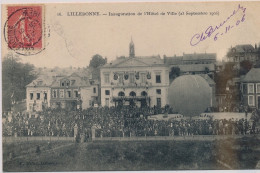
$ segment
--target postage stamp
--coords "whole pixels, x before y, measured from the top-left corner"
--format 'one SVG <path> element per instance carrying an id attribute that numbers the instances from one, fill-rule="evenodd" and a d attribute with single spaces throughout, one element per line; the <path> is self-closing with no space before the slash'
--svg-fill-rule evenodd
<path id="1" fill-rule="evenodd" d="M 5 24 L 5 39 L 8 45 L 9 49 L 13 50 L 19 54 L 26 55 L 30 55 L 38 53 L 44 48 L 43 35 L 44 32 L 43 27 L 44 22 L 43 7 L 42 5 L 32 5 L 28 6 L 7 6 L 7 10 L 8 18 Z"/>

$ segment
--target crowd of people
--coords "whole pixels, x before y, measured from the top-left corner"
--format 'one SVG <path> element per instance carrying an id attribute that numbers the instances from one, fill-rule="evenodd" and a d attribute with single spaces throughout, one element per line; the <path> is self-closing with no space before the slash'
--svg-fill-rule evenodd
<path id="1" fill-rule="evenodd" d="M 151 118 L 151 116 L 160 113 L 167 115 L 165 109 L 158 110 L 157 108 L 124 108 L 106 107 L 94 108 L 95 107 L 84 110 L 71 111 L 60 109 L 47 109 L 43 111 L 32 114 L 27 113 L 5 114 L 3 116 L 3 136 L 59 136 L 74 137 L 83 133 L 89 139 L 93 133 L 93 129 L 95 129 L 95 137 L 122 137 L 145 136 L 177 136 L 200 135 L 225 135 L 248 134 L 254 134 L 260 132 L 256 125 L 256 120 L 254 119 L 249 120 L 245 119 L 224 119 L 218 120 L 211 117 L 206 118 L 204 117 L 194 119 L 192 118 L 188 118 L 178 117 L 166 120 L 158 120 Z"/>

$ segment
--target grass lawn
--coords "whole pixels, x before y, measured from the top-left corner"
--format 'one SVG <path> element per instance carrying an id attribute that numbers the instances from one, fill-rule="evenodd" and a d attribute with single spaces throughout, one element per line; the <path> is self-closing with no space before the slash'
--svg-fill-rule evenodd
<path id="1" fill-rule="evenodd" d="M 252 137 L 245 138 L 210 141 L 125 141 L 97 141 L 89 143 L 84 143 L 80 144 L 69 142 L 54 142 L 49 143 L 45 141 L 24 142 L 9 144 L 3 144 L 3 164 L 4 171 L 80 171 L 115 170 L 129 170 L 133 171 L 140 170 L 165 170 L 210 169 L 255 169 L 257 163 L 260 159 L 260 140 Z M 36 150 L 38 145 L 40 149 Z"/>

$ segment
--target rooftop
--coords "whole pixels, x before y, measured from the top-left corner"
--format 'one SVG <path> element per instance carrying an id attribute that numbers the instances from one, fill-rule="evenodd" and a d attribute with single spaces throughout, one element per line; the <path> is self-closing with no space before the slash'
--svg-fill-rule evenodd
<path id="1" fill-rule="evenodd" d="M 242 82 L 260 82 L 260 68 L 252 68 L 245 76 L 242 80 Z"/>
<path id="2" fill-rule="evenodd" d="M 216 63 L 216 53 L 201 53 L 187 54 L 183 53 L 183 56 L 177 56 L 175 55 L 171 57 L 168 57 L 164 55 L 164 57 L 165 63 L 173 65 L 176 64 L 181 64 L 186 61 L 209 61 L 214 63 L 215 61 Z"/>
<path id="3" fill-rule="evenodd" d="M 244 44 L 242 45 L 237 45 L 232 49 L 235 49 L 236 52 L 241 52 L 239 53 L 248 52 L 252 52 L 256 49 L 250 44 Z"/>
<path id="4" fill-rule="evenodd" d="M 39 86 L 43 87 L 47 87 L 52 85 L 51 84 L 53 83 L 53 77 L 51 76 L 40 75 L 37 79 L 33 80 L 30 84 L 26 85 L 29 87 L 34 87 L 36 86 L 41 87 Z"/>
<path id="5" fill-rule="evenodd" d="M 137 67 L 154 66 L 165 66 L 163 59 L 161 59 L 159 55 L 155 56 L 136 56 L 132 58 L 133 57 L 124 57 L 118 58 L 115 60 L 110 62 L 103 66 L 103 68 L 126 67 Z"/>
<path id="6" fill-rule="evenodd" d="M 26 86 L 29 87 L 60 87 L 60 83 L 62 80 L 67 81 L 65 80 L 73 81 L 70 83 L 70 87 L 81 87 L 90 86 L 89 81 L 84 79 L 75 73 L 72 74 L 68 76 L 41 76 L 36 79 Z"/>
<path id="7" fill-rule="evenodd" d="M 193 54 L 183 54 L 183 58 L 184 62 L 186 60 L 200 60 L 204 59 L 207 60 L 211 59 L 209 60 L 215 60 L 216 62 L 216 53 L 195 53 Z"/>

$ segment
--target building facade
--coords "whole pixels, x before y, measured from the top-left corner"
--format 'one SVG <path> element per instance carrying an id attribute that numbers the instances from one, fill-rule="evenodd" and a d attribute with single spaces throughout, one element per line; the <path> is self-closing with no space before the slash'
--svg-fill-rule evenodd
<path id="1" fill-rule="evenodd" d="M 53 79 L 52 77 L 46 76 L 41 76 L 26 86 L 26 103 L 27 111 L 33 111 L 31 112 L 37 111 L 41 111 L 45 108 L 50 107 L 51 93 L 51 86 Z"/>
<path id="2" fill-rule="evenodd" d="M 164 62 L 169 65 L 176 65 L 193 64 L 215 64 L 217 62 L 216 59 L 216 54 L 214 53 L 202 53 L 186 54 L 184 52 L 182 56 L 175 56 L 177 55 L 170 57 L 164 56 Z"/>
<path id="3" fill-rule="evenodd" d="M 253 108 L 260 109 L 260 68 L 252 68 L 245 76 L 241 81 L 241 92 L 242 97 L 241 99 L 244 105 L 244 106 L 248 106 L 250 108 L 255 109 Z"/>
<path id="4" fill-rule="evenodd" d="M 260 49 L 255 43 L 255 47 L 254 47 L 250 44 L 245 44 L 243 45 L 236 45 L 235 47 L 231 47 L 228 52 L 227 55 L 227 60 L 230 62 L 240 63 L 241 62 L 247 60 L 254 64 L 258 61 L 260 60 Z"/>
<path id="5" fill-rule="evenodd" d="M 180 69 L 180 75 L 187 74 L 207 74 L 212 78 L 214 79 L 214 74 L 216 70 L 216 66 L 215 65 L 217 61 L 216 60 L 216 54 L 214 53 L 201 53 L 187 54 L 183 53 L 183 56 L 176 56 L 170 57 L 164 56 L 164 63 L 170 66 L 170 69 L 174 67 L 176 68 L 176 67 Z"/>
<path id="6" fill-rule="evenodd" d="M 59 108 L 73 110 L 80 109 L 78 108 L 86 109 L 94 104 L 95 99 L 98 94 L 98 89 L 94 89 L 96 86 L 91 86 L 87 80 L 85 80 L 78 75 L 74 73 L 69 76 L 51 76 L 53 77 L 43 76 L 38 78 L 28 85 L 26 89 L 26 97 L 27 111 L 41 111 L 47 108 Z"/>
<path id="7" fill-rule="evenodd" d="M 162 107 L 168 104 L 168 98 L 169 76 L 169 68 L 159 56 L 155 56 L 139 57 L 135 56 L 134 44 L 131 40 L 129 47 L 129 57 L 124 57 L 118 58 L 114 61 L 105 65 L 101 69 L 101 105 L 110 107 L 113 106 L 127 105 L 134 106 L 143 107 L 147 106 L 151 107 L 155 106 Z"/>

